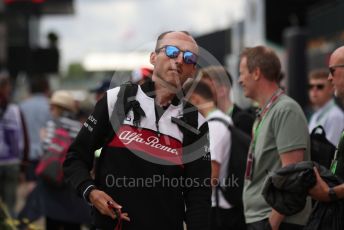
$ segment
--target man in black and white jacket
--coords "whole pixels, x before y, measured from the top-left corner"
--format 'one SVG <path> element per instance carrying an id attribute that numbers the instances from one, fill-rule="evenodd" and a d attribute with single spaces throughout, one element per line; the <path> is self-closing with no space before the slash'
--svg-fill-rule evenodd
<path id="1" fill-rule="evenodd" d="M 211 191 L 210 178 L 211 168 L 207 134 L 209 129 L 203 116 L 196 112 L 196 127 L 190 127 L 194 134 L 186 136 L 182 128 L 175 123 L 172 118 L 182 118 L 188 112 L 182 108 L 185 104 L 182 99 L 178 96 L 182 85 L 188 77 L 193 76 L 196 70 L 198 47 L 194 39 L 186 32 L 167 31 L 158 37 L 155 51 L 150 54 L 150 61 L 154 67 L 152 81 L 148 81 L 137 89 L 136 98 L 136 107 L 140 107 L 142 115 L 138 125 L 135 121 L 135 111 L 129 110 L 123 122 L 121 120 L 117 131 L 113 129 L 113 112 L 120 89 L 119 87 L 109 90 L 103 98 L 99 101 L 72 145 L 64 163 L 64 169 L 66 180 L 76 188 L 79 194 L 94 206 L 94 222 L 96 229 L 113 229 L 116 225 L 119 230 L 123 220 L 123 230 L 142 229 L 159 230 L 157 229 L 183 230 L 183 220 L 189 230 L 197 230 L 208 229 Z M 92 169 L 94 157 L 94 151 L 102 146 L 102 152 L 95 171 L 95 180 L 89 173 Z M 189 124 L 181 122 L 185 129 L 190 128 Z M 114 131 L 116 132 L 111 138 L 107 137 Z M 191 110 L 195 111 L 196 107 L 191 106 Z"/>

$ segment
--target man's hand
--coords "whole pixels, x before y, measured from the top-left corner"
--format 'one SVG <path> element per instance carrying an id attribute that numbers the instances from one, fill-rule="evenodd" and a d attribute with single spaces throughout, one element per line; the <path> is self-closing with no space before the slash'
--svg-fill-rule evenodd
<path id="1" fill-rule="evenodd" d="M 89 201 L 94 205 L 101 214 L 106 215 L 112 218 L 112 219 L 116 219 L 117 218 L 116 214 L 112 208 L 111 207 L 110 208 L 108 203 L 110 202 L 112 207 L 120 211 L 122 208 L 122 206 L 118 204 L 108 195 L 104 192 L 100 190 L 96 189 L 95 189 L 90 192 L 89 199 Z M 118 212 L 122 214 L 120 218 L 127 221 L 130 221 L 130 218 L 128 217 L 128 213 L 126 213 Z"/>
<path id="2" fill-rule="evenodd" d="M 330 198 L 328 194 L 329 190 L 329 187 L 325 182 L 320 176 L 318 171 L 316 167 L 314 167 L 314 171 L 316 176 L 316 185 L 309 190 L 309 195 L 314 199 L 319 201 L 326 202 L 330 201 Z"/>

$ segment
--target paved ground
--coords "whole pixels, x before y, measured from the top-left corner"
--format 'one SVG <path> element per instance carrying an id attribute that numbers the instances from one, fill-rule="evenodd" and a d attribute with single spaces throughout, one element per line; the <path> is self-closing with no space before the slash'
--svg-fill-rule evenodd
<path id="1" fill-rule="evenodd" d="M 22 208 L 24 206 L 25 202 L 28 192 L 29 188 L 27 184 L 21 183 L 18 188 L 17 191 L 17 198 L 16 211 L 19 212 Z M 44 230 L 45 228 L 45 222 L 43 217 L 41 218 L 33 223 L 33 224 L 36 228 L 40 230 Z"/>
<path id="2" fill-rule="evenodd" d="M 17 191 L 17 197 L 16 212 L 19 212 L 23 207 L 25 203 L 28 192 L 30 189 L 28 185 L 24 183 L 21 183 L 18 188 Z M 45 230 L 45 220 L 43 216 L 42 218 L 41 218 L 33 223 L 32 224 L 34 227 L 35 228 L 31 230 Z M 82 229 L 83 230 L 87 230 L 89 229 L 83 226 Z"/>

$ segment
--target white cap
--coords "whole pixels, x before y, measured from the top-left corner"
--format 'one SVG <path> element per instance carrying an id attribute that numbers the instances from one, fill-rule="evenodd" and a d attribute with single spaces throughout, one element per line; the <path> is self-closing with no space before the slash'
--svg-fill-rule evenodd
<path id="1" fill-rule="evenodd" d="M 54 92 L 51 98 L 50 103 L 50 104 L 59 106 L 73 112 L 75 112 L 76 108 L 75 102 L 73 96 L 67 91 L 63 90 L 59 90 L 55 92 Z"/>

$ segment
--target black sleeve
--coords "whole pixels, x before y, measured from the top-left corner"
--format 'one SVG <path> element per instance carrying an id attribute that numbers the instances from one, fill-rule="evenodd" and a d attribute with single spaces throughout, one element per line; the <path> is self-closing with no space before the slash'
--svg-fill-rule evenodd
<path id="1" fill-rule="evenodd" d="M 112 128 L 109 120 L 107 100 L 107 93 L 105 95 L 96 105 L 92 113 L 83 125 L 75 140 L 70 147 L 63 165 L 65 180 L 75 188 L 80 196 L 82 196 L 84 191 L 90 186 L 95 184 L 90 175 L 93 166 L 94 154 L 95 151 L 103 146 L 112 132 Z"/>
<path id="2" fill-rule="evenodd" d="M 184 192 L 184 196 L 186 208 L 186 224 L 188 230 L 208 230 L 209 228 L 210 215 L 211 201 L 211 186 L 210 182 L 211 174 L 211 165 L 209 149 L 208 124 L 204 123 L 200 128 L 201 133 L 197 136 L 193 143 L 195 147 L 194 151 L 198 151 L 201 157 L 196 160 L 191 162 L 184 165 L 184 174 L 187 180 L 191 179 L 193 181 L 192 186 L 185 185 Z"/>

